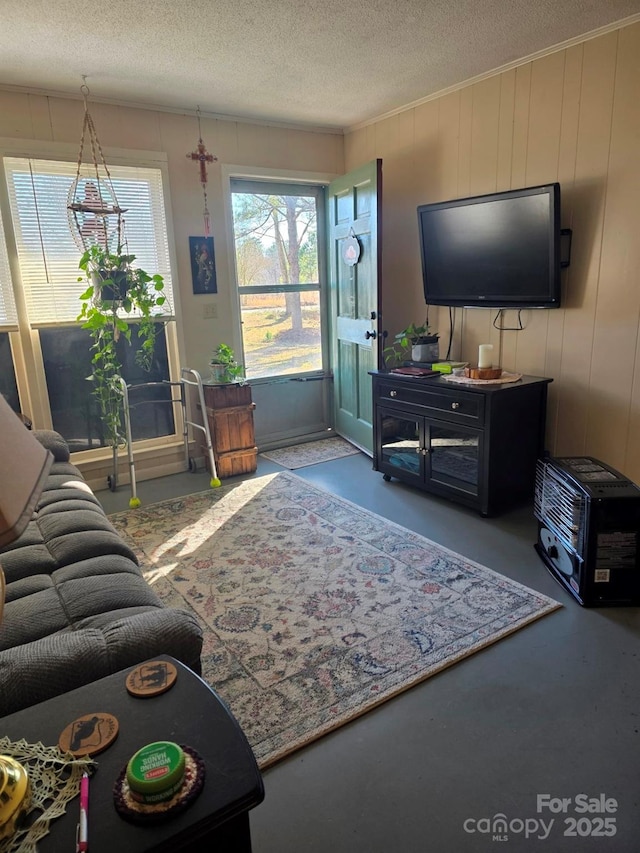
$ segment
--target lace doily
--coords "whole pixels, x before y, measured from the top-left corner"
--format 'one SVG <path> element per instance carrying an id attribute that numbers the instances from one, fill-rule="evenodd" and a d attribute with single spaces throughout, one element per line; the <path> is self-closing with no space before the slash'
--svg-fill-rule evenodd
<path id="1" fill-rule="evenodd" d="M 35 853 L 37 842 L 49 833 L 49 822 L 65 813 L 67 804 L 78 795 L 81 776 L 84 771 L 90 772 L 96 766 L 96 762 L 88 758 L 76 758 L 70 753 L 63 753 L 56 747 L 47 747 L 41 743 L 31 744 L 24 740 L 13 742 L 3 736 L 0 740 L 0 754 L 11 756 L 25 766 L 29 777 L 32 794 L 31 806 L 24 824 L 9 838 L 0 841 L 0 853 Z"/>
<path id="2" fill-rule="evenodd" d="M 510 373 L 504 370 L 500 378 L 487 380 L 473 379 L 463 376 L 457 376 L 453 374 L 443 374 L 442 378 L 449 382 L 472 385 L 509 384 L 520 380 L 522 377 L 522 373 Z"/>

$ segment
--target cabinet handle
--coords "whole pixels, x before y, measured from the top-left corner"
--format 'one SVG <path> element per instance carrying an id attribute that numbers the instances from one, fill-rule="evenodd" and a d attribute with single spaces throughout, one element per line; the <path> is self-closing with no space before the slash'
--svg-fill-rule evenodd
<path id="1" fill-rule="evenodd" d="M 451 404 L 451 408 L 455 410 L 459 408 L 460 405 L 459 402 L 454 402 Z"/>
<path id="2" fill-rule="evenodd" d="M 396 390 L 392 390 L 389 392 L 389 396 L 391 397 L 395 397 L 397 396 L 397 392 Z"/>

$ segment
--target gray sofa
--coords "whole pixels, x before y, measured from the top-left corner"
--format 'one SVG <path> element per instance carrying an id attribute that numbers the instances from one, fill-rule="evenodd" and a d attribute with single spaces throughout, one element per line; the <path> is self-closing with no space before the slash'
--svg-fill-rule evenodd
<path id="1" fill-rule="evenodd" d="M 0 716 L 6 715 L 163 653 L 169 654 L 199 673 L 202 631 L 193 613 L 166 607 L 143 578 L 134 554 L 118 535 L 78 470 L 70 463 L 67 443 L 54 431 L 35 431 L 35 435 L 53 454 L 55 459 L 32 520 L 21 537 L 0 552 L 0 561 L 6 577 L 6 602 L 0 630 Z"/>

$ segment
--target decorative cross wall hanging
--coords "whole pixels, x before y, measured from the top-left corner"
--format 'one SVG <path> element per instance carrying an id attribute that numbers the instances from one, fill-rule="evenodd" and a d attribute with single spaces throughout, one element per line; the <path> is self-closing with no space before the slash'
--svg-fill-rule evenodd
<path id="1" fill-rule="evenodd" d="M 210 234 L 210 226 L 209 213 L 207 205 L 207 198 L 206 185 L 208 179 L 206 165 L 219 159 L 207 151 L 202 139 L 200 109 L 198 105 L 197 112 L 199 138 L 196 150 L 186 155 L 187 158 L 199 162 L 200 172 L 200 181 L 203 189 L 204 203 L 204 232 L 207 238 Z"/>

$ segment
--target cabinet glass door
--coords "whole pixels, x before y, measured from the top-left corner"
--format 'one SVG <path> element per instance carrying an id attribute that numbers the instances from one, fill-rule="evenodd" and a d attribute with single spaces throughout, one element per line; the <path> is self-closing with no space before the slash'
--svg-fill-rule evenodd
<path id="1" fill-rule="evenodd" d="M 424 473 L 424 442 L 423 419 L 395 413 L 389 411 L 379 410 L 378 433 L 380 437 L 380 457 L 378 462 L 381 467 L 389 473 L 393 473 L 392 469 L 397 469 L 399 477 L 402 470 L 403 478 L 413 475 L 417 478 L 423 479 Z"/>
<path id="2" fill-rule="evenodd" d="M 466 431 L 442 424 L 429 423 L 429 455 L 430 471 L 426 475 L 431 481 L 461 490 L 472 495 L 478 495 L 480 471 L 480 432 Z"/>

